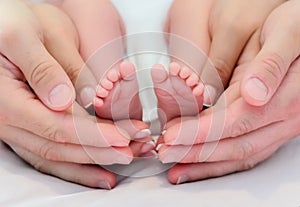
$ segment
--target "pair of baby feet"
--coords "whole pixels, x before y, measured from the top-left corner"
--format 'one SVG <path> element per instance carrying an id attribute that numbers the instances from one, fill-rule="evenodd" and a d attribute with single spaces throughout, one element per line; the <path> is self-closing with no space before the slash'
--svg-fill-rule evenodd
<path id="1" fill-rule="evenodd" d="M 204 87 L 200 80 L 199 76 L 193 71 L 187 67 L 182 67 L 177 63 L 171 63 L 169 66 L 169 74 L 162 64 L 153 66 L 151 73 L 155 91 L 158 101 L 158 113 L 160 121 L 162 125 L 175 118 L 185 116 L 195 116 L 202 110 Z M 109 70 L 99 84 L 97 91 L 97 96 L 94 102 L 95 111 L 99 117 L 116 121 L 126 119 L 131 119 L 142 120 L 142 106 L 139 97 L 139 91 L 138 82 L 136 74 L 136 70 L 133 64 L 129 62 L 124 62 Z"/>

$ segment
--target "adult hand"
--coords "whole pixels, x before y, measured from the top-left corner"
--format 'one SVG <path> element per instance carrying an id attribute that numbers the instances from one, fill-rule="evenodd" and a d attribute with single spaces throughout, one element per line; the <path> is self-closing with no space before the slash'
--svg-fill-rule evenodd
<path id="1" fill-rule="evenodd" d="M 222 97 L 219 101 L 216 106 L 202 113 L 200 119 L 201 124 L 198 129 L 200 133 L 195 136 L 189 136 L 196 139 L 196 145 L 192 146 L 191 144 L 194 140 L 182 139 L 189 132 L 187 125 L 194 126 L 199 124 L 199 120 L 195 119 L 178 124 L 170 127 L 164 137 L 165 141 L 172 144 L 176 143 L 174 147 L 162 147 L 160 153 L 161 159 L 168 162 L 177 161 L 169 155 L 180 154 L 182 154 L 180 162 L 193 164 L 179 164 L 170 170 L 169 175 L 169 180 L 173 183 L 179 183 L 220 176 L 234 172 L 250 169 L 260 162 L 269 157 L 283 144 L 289 140 L 295 137 L 300 133 L 297 126 L 299 119 L 299 95 L 300 86 L 297 81 L 300 68 L 299 58 L 294 62 L 287 72 L 272 71 L 271 66 L 267 70 L 273 73 L 265 78 L 271 78 L 278 77 L 278 80 L 282 81 L 275 95 L 270 97 L 270 101 L 265 106 L 257 107 L 253 107 L 247 104 L 241 96 L 245 91 L 245 87 L 241 87 L 241 82 L 247 80 L 251 74 L 259 73 L 264 71 L 264 65 L 259 60 L 263 57 L 268 57 L 268 55 L 277 54 L 283 55 L 287 65 L 297 52 L 297 44 L 288 43 L 288 41 L 299 36 L 299 31 L 297 13 L 293 9 L 299 7 L 299 2 L 295 1 L 289 1 L 278 8 L 271 14 L 264 26 L 264 31 L 271 31 L 269 32 L 263 32 L 263 49 L 260 48 L 260 35 L 256 34 L 252 36 L 240 60 L 241 65 L 236 69 L 230 86 L 224 93 L 223 98 L 226 97 L 227 105 L 225 109 L 226 114 L 225 125 L 220 142 L 217 141 L 219 137 L 209 137 L 209 133 L 215 130 L 209 128 L 210 122 L 213 118 L 215 121 L 219 117 L 211 114 L 218 108 L 218 103 L 221 103 Z M 287 27 L 280 20 L 288 16 L 287 22 L 294 22 Z M 262 66 L 256 71 L 255 69 L 249 70 L 255 64 L 259 66 L 259 62 Z M 181 126 L 182 128 L 180 133 L 174 128 Z M 186 146 L 177 146 L 181 143 L 185 143 Z M 209 142 L 205 144 L 199 144 L 204 142 L 208 139 Z M 287 48 L 283 41 L 287 41 Z M 251 100 L 246 98 L 247 101 L 253 103 Z M 177 134 L 179 139 L 174 140 Z M 185 154 L 188 150 L 192 150 L 189 153 Z M 279 34 L 283 38 L 278 38 Z M 273 47 L 271 43 L 275 43 Z M 283 72 L 285 75 L 283 79 Z"/>
<path id="2" fill-rule="evenodd" d="M 172 55 L 180 59 L 184 60 L 187 64 L 191 65 L 193 69 L 197 71 L 202 69 L 201 77 L 206 87 L 204 95 L 204 103 L 207 105 L 212 105 L 226 87 L 241 53 L 251 36 L 256 33 L 260 33 L 263 24 L 271 11 L 284 2 L 286 0 L 280 0 L 262 1 L 258 0 L 252 1 L 231 0 L 205 1 L 194 0 L 184 1 L 176 0 L 170 10 L 166 31 L 184 38 L 192 42 L 196 47 L 189 46 L 177 37 L 173 38 L 169 41 L 169 45 Z"/>
<path id="3" fill-rule="evenodd" d="M 0 36 L 1 40 L 0 50 L 1 56 L 1 62 L 3 66 L 8 65 L 12 68 L 18 69 L 24 74 L 27 81 L 43 103 L 51 109 L 59 111 L 67 109 L 73 102 L 75 98 L 75 91 L 72 82 L 75 86 L 78 97 L 77 100 L 84 106 L 92 102 L 95 95 L 96 80 L 88 68 L 82 69 L 85 64 L 78 52 L 79 45 L 76 31 L 70 19 L 56 8 L 46 4 L 38 4 L 26 2 L 18 0 L 5 0 L 1 2 L 0 24 L 2 31 Z"/>
<path id="4" fill-rule="evenodd" d="M 72 113 L 68 112 L 54 112 L 44 106 L 31 91 L 29 87 L 21 80 L 16 79 L 13 73 L 1 67 L 1 85 L 0 90 L 3 95 L 0 101 L 1 105 L 0 114 L 0 136 L 4 142 L 8 144 L 23 158 L 39 170 L 75 182 L 94 187 L 104 187 L 97 184 L 99 180 L 105 181 L 107 185 L 114 186 L 114 175 L 103 170 L 92 167 L 80 165 L 83 164 L 104 164 L 106 165 L 116 163 L 127 164 L 131 162 L 133 155 L 140 152 L 132 152 L 129 146 L 130 141 L 130 137 L 134 137 L 140 131 L 148 127 L 139 121 L 133 121 L 129 124 L 125 122 L 121 122 L 116 125 L 108 121 L 97 121 L 88 115 L 81 107 L 74 105 Z M 90 168 L 93 170 L 88 174 L 94 175 L 87 179 L 82 173 L 87 171 Z M 140 146 L 135 146 L 135 150 L 141 150 L 145 143 L 141 143 Z"/>
<path id="5" fill-rule="evenodd" d="M 300 17 L 299 13 L 300 5 L 300 1 L 288 1 L 273 11 L 266 21 L 262 31 L 261 38 L 262 49 L 249 66 L 246 74 L 242 81 L 241 92 L 247 103 L 256 106 L 261 106 L 270 101 L 285 77 L 290 66 L 300 54 Z"/>
<path id="6" fill-rule="evenodd" d="M 225 175 L 239 171 L 248 170 L 269 157 L 281 146 L 286 142 L 300 134 L 300 130 L 297 126 L 300 120 L 299 96 L 300 86 L 298 79 L 300 71 L 300 59 L 297 59 L 292 65 L 277 92 L 266 106 L 256 107 L 252 106 L 246 103 L 240 93 L 241 81 L 247 72 L 252 61 L 260 50 L 259 35 L 254 35 L 250 40 L 240 60 L 240 66 L 236 68 L 231 83 L 229 87 L 220 98 L 216 105 L 209 109 L 201 113 L 199 117 L 187 118 L 184 120 L 174 120 L 167 126 L 167 130 L 163 137 L 164 145 L 160 148 L 159 153 L 160 159 L 164 162 L 178 162 L 187 164 L 178 164 L 171 169 L 169 173 L 169 180 L 173 183 L 180 183 Z M 225 124 L 220 126 L 221 123 Z"/>
<path id="7" fill-rule="evenodd" d="M 108 121 L 98 120 L 89 116 L 78 104 L 73 104 L 73 111 L 67 110 L 60 112 L 55 112 L 50 109 L 61 110 L 68 108 L 72 104 L 73 100 L 65 106 L 54 107 L 46 101 L 44 92 L 37 92 L 45 83 L 47 87 L 56 81 L 65 81 L 68 86 L 72 87 L 72 83 L 60 65 L 55 61 L 72 57 L 68 61 L 77 60 L 71 43 L 55 39 L 59 33 L 54 29 L 53 33 L 44 31 L 47 27 L 36 19 L 41 8 L 31 4 L 25 4 L 21 1 L 14 0 L 10 1 L 0 1 L 0 7 L 1 13 L 0 24 L 3 30 L 1 34 L 2 39 L 0 48 L 2 55 L 1 64 L 7 68 L 0 67 L 0 89 L 2 94 L 0 102 L 0 137 L 16 151 L 21 157 L 41 171 L 75 182 L 93 187 L 99 187 L 109 189 L 115 185 L 115 175 L 99 168 L 81 164 L 108 164 L 117 163 L 128 164 L 132 159 L 133 155 L 138 154 L 142 149 L 145 143 L 134 144 L 134 149 L 139 151 L 132 151 L 129 146 L 130 137 L 135 137 L 142 130 L 148 127 L 144 124 L 137 121 L 119 123 L 117 126 Z M 70 63 L 67 68 L 68 73 L 76 74 Z M 23 73 L 33 89 L 36 93 L 32 92 L 31 88 L 24 82 Z M 38 99 L 37 95 L 43 100 L 44 104 Z M 85 174 L 91 175 L 87 180 Z M 52 10 L 46 4 L 46 8 Z M 62 45 L 58 46 L 60 41 Z M 51 56 L 50 52 L 55 54 Z"/>

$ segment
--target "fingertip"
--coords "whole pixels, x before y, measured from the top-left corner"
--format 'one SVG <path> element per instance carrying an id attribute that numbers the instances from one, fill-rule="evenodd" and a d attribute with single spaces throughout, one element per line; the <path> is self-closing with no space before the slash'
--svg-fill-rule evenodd
<path id="1" fill-rule="evenodd" d="M 217 96 L 217 92 L 216 88 L 210 85 L 206 85 L 203 92 L 204 100 L 203 99 L 204 103 L 202 103 L 206 106 L 211 106 L 215 103 Z"/>
<path id="2" fill-rule="evenodd" d="M 181 181 L 182 183 L 182 179 L 178 179 L 180 178 L 180 167 L 179 167 L 180 165 L 178 164 L 174 166 L 169 170 L 168 175 L 168 179 L 171 184 L 176 185 L 181 184 L 177 181 L 180 180 L 181 180 L 180 183 Z"/>
<path id="3" fill-rule="evenodd" d="M 81 104 L 84 108 L 88 108 L 92 104 L 94 99 L 96 96 L 96 92 L 92 87 L 86 86 L 88 87 L 85 87 L 80 91 L 79 96 L 78 94 L 80 100 L 79 100 Z"/>

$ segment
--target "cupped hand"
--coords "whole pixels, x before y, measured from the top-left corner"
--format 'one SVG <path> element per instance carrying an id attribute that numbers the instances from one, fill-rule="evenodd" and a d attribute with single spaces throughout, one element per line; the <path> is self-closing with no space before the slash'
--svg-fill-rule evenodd
<path id="1" fill-rule="evenodd" d="M 269 14 L 277 7 L 286 0 L 263 1 L 257 0 L 253 1 L 235 0 L 202 1 L 194 0 L 184 1 L 176 0 L 172 5 L 167 23 L 166 31 L 184 38 L 194 44 L 194 46 L 187 46 L 187 43 L 183 43 L 179 38 L 172 38 L 169 42 L 169 47 L 173 56 L 184 61 L 192 66 L 193 70 L 198 70 L 201 74 L 201 78 L 206 87 L 204 95 L 204 103 L 207 105 L 212 105 L 227 86 L 233 71 L 242 52 L 251 36 L 256 33 L 260 34 L 262 26 Z M 197 47 L 199 52 L 195 52 Z"/>
<path id="2" fill-rule="evenodd" d="M 166 132 L 161 139 L 163 145 L 159 151 L 159 156 L 162 162 L 176 162 L 181 163 L 173 167 L 169 173 L 169 181 L 176 184 L 229 174 L 234 172 L 247 170 L 252 168 L 269 157 L 280 147 L 285 143 L 300 134 L 298 124 L 300 120 L 299 96 L 300 88 L 299 80 L 300 70 L 300 59 L 297 59 L 290 68 L 284 80 L 278 90 L 269 103 L 261 107 L 255 107 L 246 103 L 242 97 L 240 91 L 240 87 L 241 81 L 247 71 L 249 62 L 241 65 L 236 69 L 230 86 L 220 98 L 216 105 L 200 114 L 199 117 L 187 118 L 184 120 L 173 120 L 167 127 Z M 214 125 L 214 121 L 219 122 L 224 124 L 221 128 L 220 136 L 216 136 L 216 130 L 220 130 L 220 126 Z M 226 105 L 224 106 L 222 101 L 226 100 Z M 248 53 L 255 54 L 254 50 Z"/>
<path id="3" fill-rule="evenodd" d="M 61 24 L 55 25 L 59 22 L 64 22 L 59 11 L 48 5 L 42 4 L 37 5 L 15 0 L 11 1 L 1 1 L 1 12 L 0 25 L 3 29 L 0 38 L 2 39 L 0 47 L 1 54 L 0 83 L 0 89 L 2 94 L 0 102 L 0 138 L 12 147 L 22 158 L 41 171 L 74 182 L 89 186 L 109 189 L 115 185 L 115 175 L 91 164 L 111 164 L 115 163 L 128 164 L 134 156 L 140 153 L 145 143 L 134 143 L 134 147 L 129 146 L 131 137 L 136 137 L 136 134 L 149 127 L 139 121 L 131 121 L 115 124 L 111 122 L 97 119 L 88 115 L 86 111 L 74 101 L 75 96 L 73 86 L 68 74 L 74 82 L 77 78 L 82 62 L 77 59 L 78 55 L 76 45 L 70 37 L 71 33 L 63 33 Z M 59 84 L 64 84 L 72 90 L 53 90 L 60 97 L 59 101 L 67 100 L 65 104 L 50 102 L 47 91 Z M 51 19 L 44 18 L 51 14 Z"/>

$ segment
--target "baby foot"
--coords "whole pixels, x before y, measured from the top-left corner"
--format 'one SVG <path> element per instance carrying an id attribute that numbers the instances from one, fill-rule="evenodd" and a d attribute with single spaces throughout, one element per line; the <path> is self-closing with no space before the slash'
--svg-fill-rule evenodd
<path id="1" fill-rule="evenodd" d="M 142 120 L 142 108 L 139 97 L 139 91 L 135 68 L 133 64 L 129 62 L 123 62 L 116 67 L 109 70 L 106 75 L 102 80 L 97 90 L 97 96 L 94 102 L 95 110 L 98 116 L 102 118 L 109 119 L 116 121 L 116 120 L 131 119 Z"/>
<path id="2" fill-rule="evenodd" d="M 153 67 L 152 72 L 152 77 L 154 84 L 154 88 L 156 95 L 158 99 L 158 113 L 161 123 L 163 124 L 172 119 L 183 116 L 194 116 L 198 114 L 202 109 L 203 101 L 203 96 L 204 88 L 203 84 L 199 83 L 199 77 L 190 69 L 186 67 L 182 67 L 176 63 L 171 63 L 169 67 L 169 76 L 165 68 L 161 65 L 157 65 Z"/>

